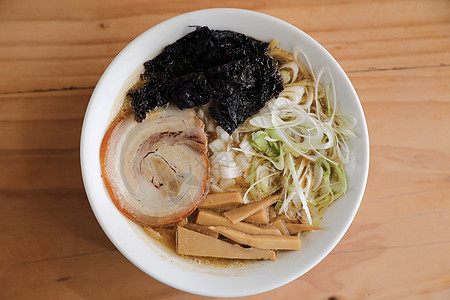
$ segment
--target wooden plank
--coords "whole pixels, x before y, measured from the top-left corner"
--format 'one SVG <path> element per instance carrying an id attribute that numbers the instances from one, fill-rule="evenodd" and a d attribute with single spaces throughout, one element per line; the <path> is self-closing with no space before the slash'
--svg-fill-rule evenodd
<path id="1" fill-rule="evenodd" d="M 78 189 L 82 188 L 82 184 L 79 155 L 79 151 L 77 147 L 76 149 L 60 150 L 47 150 L 27 152 L 28 151 L 4 151 L 0 152 L 0 164 L 2 167 L 2 172 L 0 172 L 0 190 L 29 190 L 52 189 Z"/>
<path id="2" fill-rule="evenodd" d="M 392 70 L 360 72 L 348 73 L 349 77 L 353 84 L 364 107 L 368 103 L 388 102 L 391 103 L 402 103 L 406 104 L 418 102 L 425 106 L 429 103 L 442 102 L 449 103 L 450 86 L 447 79 L 450 77 L 450 66 L 438 67 L 411 68 Z"/>
<path id="3" fill-rule="evenodd" d="M 156 1 L 154 6 L 137 0 L 131 5 L 107 3 L 111 10 L 105 10 L 103 5 L 89 3 L 83 11 L 76 5 L 61 6 L 55 1 L 34 2 L 29 0 L 2 2 L 0 29 L 0 93 L 8 92 L 42 90 L 75 87 L 93 87 L 103 71 L 117 53 L 135 37 L 157 23 L 181 13 L 202 7 L 203 1 L 198 0 L 188 4 L 181 3 L 169 5 L 165 2 Z M 307 1 L 298 9 L 294 9 L 296 4 L 290 1 L 279 1 L 275 7 L 266 2 L 253 1 L 243 4 L 238 1 L 226 5 L 256 10 L 279 17 L 311 34 L 333 54 L 347 71 L 378 69 L 397 67 L 424 66 L 450 64 L 449 42 L 448 35 L 450 28 L 447 11 L 449 6 L 446 1 L 396 1 L 335 3 L 328 1 Z M 50 14 L 58 10 L 58 18 L 51 18 Z M 368 19 L 363 12 L 371 11 L 373 16 Z M 214 3 L 215 8 L 223 6 L 219 3 Z M 322 16 L 319 23 L 316 16 Z"/>
<path id="4" fill-rule="evenodd" d="M 37 121 L 54 121 L 67 120 L 82 119 L 84 115 L 88 102 L 94 89 L 75 89 L 70 90 L 22 93 L 0 94 L 0 122 Z"/>
<path id="5" fill-rule="evenodd" d="M 52 121 L 36 121 L 4 122 L 0 122 L 1 131 L 0 136 L 2 140 L 7 142 L 0 146 L 0 149 L 4 150 L 33 149 L 71 149 L 78 148 L 80 139 L 82 123 L 82 118 L 78 118 L 73 120 L 69 119 Z"/>
<path id="6" fill-rule="evenodd" d="M 8 286 L 8 289 L 0 288 L 0 298 L 5 299 L 93 299 L 113 299 L 136 298 L 154 295 L 160 297 L 166 295 L 179 296 L 183 293 L 167 286 L 146 275 L 128 261 L 117 251 L 108 251 L 101 253 L 80 255 L 50 260 L 45 260 L 28 264 L 14 265 L 6 267 L 0 269 L 0 281 L 3 287 Z M 195 298 L 186 294 L 187 298 Z"/>
<path id="7" fill-rule="evenodd" d="M 436 263 L 447 263 L 444 259 L 450 248 L 449 242 L 442 244 L 421 245 L 405 249 L 385 247 L 344 253 L 333 253 L 317 266 L 300 279 L 276 290 L 250 297 L 245 299 L 284 299 L 300 292 L 306 299 L 327 299 L 334 296 L 341 299 L 381 298 L 440 297 L 448 294 L 448 279 L 444 273 L 430 267 L 428 260 L 422 259 L 432 253 L 441 259 L 435 259 Z M 7 289 L 0 289 L 0 297 L 7 299 L 46 299 L 53 298 L 76 299 L 82 298 L 109 299 L 140 298 L 163 299 L 198 299 L 198 296 L 187 294 L 162 284 L 141 272 L 116 251 L 110 251 L 102 253 L 89 254 L 10 266 L 0 269 L 0 280 Z M 368 274 L 374 276 L 361 276 L 361 267 Z M 405 266 L 402 268 L 391 268 L 400 263 Z M 388 276 L 375 276 L 375 274 L 391 274 Z M 431 278 L 424 282 L 423 278 Z"/>
<path id="8" fill-rule="evenodd" d="M 401 248 L 389 248 L 369 249 L 349 253 L 333 254 L 326 258 L 323 263 L 304 276 L 303 280 L 297 280 L 290 290 L 291 294 L 303 290 L 307 291 L 305 297 L 315 298 L 321 294 L 323 299 L 334 296 L 339 299 L 386 298 L 398 299 L 402 297 L 415 296 L 419 298 L 424 296 L 429 297 L 448 294 L 448 280 L 442 272 L 436 272 L 436 268 L 430 268 L 429 261 L 422 259 L 432 252 L 439 257 L 433 263 L 444 263 L 445 253 L 450 250 L 450 243 L 423 245 L 405 249 Z M 362 269 L 364 274 L 383 274 L 386 276 L 361 276 Z M 391 267 L 397 265 L 402 264 L 402 270 Z M 274 295 L 277 291 L 271 291 L 267 296 Z M 350 279 L 353 283 L 353 287 L 349 286 Z M 425 283 L 422 278 L 429 278 Z M 415 264 L 407 262 L 417 261 Z M 324 281 L 324 277 L 330 280 Z M 404 274 L 411 274 L 409 277 Z M 297 283 L 301 281 L 305 283 Z"/>
<path id="9" fill-rule="evenodd" d="M 386 202 L 390 202 L 389 197 L 399 196 L 403 195 L 416 197 L 421 193 L 426 194 L 431 191 L 448 189 L 448 180 L 449 176 L 448 161 L 449 156 L 448 151 L 430 150 L 429 149 L 412 151 L 404 147 L 389 147 L 372 147 L 369 181 L 366 191 L 374 190 L 377 198 L 385 199 Z M 432 205 L 432 202 L 426 202 L 426 205 Z"/>
<path id="10" fill-rule="evenodd" d="M 82 90 L 72 90 L 47 92 L 0 95 L 0 138 L 3 142 L 0 145 L 0 151 L 5 150 L 11 150 L 74 149 L 79 147 L 81 130 L 84 114 L 92 89 Z"/>
<path id="11" fill-rule="evenodd" d="M 67 257 L 114 250 L 115 248 L 102 231 L 90 208 L 88 201 L 81 186 L 76 189 L 58 188 L 35 190 L 31 191 L 21 190 L 16 185 L 16 190 L 12 191 L 0 190 L 0 209 L 1 213 L 0 224 L 1 231 L 0 240 L 0 247 L 2 255 L 0 255 L 0 269 L 12 265 L 19 265 L 61 257 Z"/>
<path id="12" fill-rule="evenodd" d="M 376 192 L 370 189 L 363 201 L 358 214 L 348 232 L 348 237 L 340 243 L 339 251 L 336 249 L 335 253 L 343 253 L 368 249 L 393 248 L 405 248 L 426 245 L 450 243 L 447 238 L 442 233 L 441 228 L 448 228 L 450 221 L 448 217 L 450 209 L 450 204 L 445 199 L 450 189 L 445 189 L 432 191 L 420 192 L 413 196 L 409 195 L 393 196 L 385 198 L 377 196 Z M 326 224 L 323 224 L 324 230 L 326 230 Z"/>

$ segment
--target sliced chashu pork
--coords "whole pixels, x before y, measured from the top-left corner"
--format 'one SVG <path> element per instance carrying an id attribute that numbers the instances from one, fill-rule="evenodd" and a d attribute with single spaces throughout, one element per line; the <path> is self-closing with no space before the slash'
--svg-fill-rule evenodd
<path id="1" fill-rule="evenodd" d="M 112 122 L 103 139 L 100 151 L 100 159 L 103 178 L 108 191 L 115 205 L 121 212 L 134 221 L 146 225 L 164 225 L 176 222 L 189 215 L 203 199 L 207 192 L 207 182 L 209 171 L 209 162 L 207 156 L 207 139 L 204 132 L 204 125 L 196 116 L 194 110 L 180 110 L 173 107 L 156 109 L 141 123 L 136 123 L 131 114 L 121 117 Z"/>

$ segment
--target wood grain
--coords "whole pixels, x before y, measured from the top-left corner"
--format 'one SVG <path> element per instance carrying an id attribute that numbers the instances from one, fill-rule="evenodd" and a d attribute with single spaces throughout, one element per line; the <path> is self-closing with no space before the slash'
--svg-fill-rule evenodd
<path id="1" fill-rule="evenodd" d="M 328 49 L 348 74 L 361 100 L 368 123 L 371 147 L 370 174 L 365 196 L 355 220 L 341 242 L 319 265 L 302 277 L 278 289 L 248 298 L 253 299 L 450 299 L 450 236 L 448 232 L 450 225 L 450 117 L 450 2 L 417 0 L 389 1 L 236 1 L 183 1 L 105 0 L 95 1 L 19 0 L 0 2 L 0 299 L 197 299 L 201 297 L 175 290 L 142 273 L 118 252 L 98 225 L 84 193 L 79 164 L 79 141 L 84 112 L 94 87 L 105 68 L 126 44 L 148 28 L 170 17 L 197 9 L 215 7 L 239 7 L 263 12 L 280 18 L 304 30 Z"/>

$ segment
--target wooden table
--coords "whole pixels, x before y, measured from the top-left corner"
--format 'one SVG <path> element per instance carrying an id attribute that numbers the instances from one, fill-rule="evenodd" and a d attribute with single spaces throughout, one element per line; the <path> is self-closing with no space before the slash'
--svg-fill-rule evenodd
<path id="1" fill-rule="evenodd" d="M 88 0 L 70 1 L 2 0 L 0 6 L 0 299 L 194 299 L 201 298 L 168 287 L 141 272 L 118 252 L 100 228 L 91 210 L 83 188 L 79 163 L 79 139 L 84 112 L 94 87 L 105 68 L 124 46 L 145 30 L 166 19 L 185 12 L 208 7 L 239 7 L 266 13 L 287 21 L 308 33 L 328 49 L 348 74 L 360 97 L 368 122 L 371 146 L 370 174 L 367 189 L 360 209 L 350 229 L 332 253 L 310 272 L 285 286 L 250 299 L 450 299 L 450 198 L 450 1 L 407 0 L 403 1 L 235 1 L 178 1 L 160 0 L 150 1 Z"/>

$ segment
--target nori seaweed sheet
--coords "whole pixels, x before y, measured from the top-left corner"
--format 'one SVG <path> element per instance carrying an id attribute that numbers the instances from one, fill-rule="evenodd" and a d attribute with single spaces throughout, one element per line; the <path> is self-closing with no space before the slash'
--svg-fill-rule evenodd
<path id="1" fill-rule="evenodd" d="M 268 55 L 268 44 L 236 32 L 225 30 L 211 30 L 207 27 L 197 27 L 195 30 L 169 45 L 155 58 L 144 63 L 145 71 L 140 77 L 144 82 L 142 87 L 129 90 L 127 94 L 130 99 L 135 115 L 135 120 L 141 122 L 149 111 L 170 101 L 174 103 L 181 109 L 197 107 L 212 101 L 209 110 L 212 117 L 225 131 L 231 134 L 236 128 L 265 105 L 266 101 L 278 95 L 282 89 L 282 79 L 277 69 L 277 62 Z"/>

